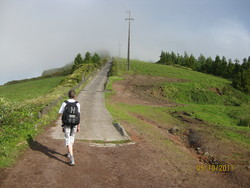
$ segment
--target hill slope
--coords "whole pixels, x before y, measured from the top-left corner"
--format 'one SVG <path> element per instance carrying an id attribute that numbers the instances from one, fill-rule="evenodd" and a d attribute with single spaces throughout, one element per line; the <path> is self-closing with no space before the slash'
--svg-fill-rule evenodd
<path id="1" fill-rule="evenodd" d="M 229 81 L 221 78 L 189 70 L 189 69 L 170 66 L 153 64 L 136 61 L 131 61 L 131 71 L 126 72 L 125 60 L 119 59 L 114 65 L 113 75 L 110 79 L 108 89 L 113 90 L 113 93 L 107 93 L 107 97 L 108 109 L 115 118 L 115 120 L 121 122 L 129 130 L 135 130 L 142 134 L 146 134 L 148 138 L 153 143 L 164 149 L 168 149 L 168 141 L 173 142 L 176 144 L 180 144 L 192 150 L 197 157 L 206 164 L 213 165 L 227 165 L 232 169 L 228 169 L 234 180 L 240 179 L 242 183 L 250 184 L 248 178 L 250 139 L 249 119 L 250 115 L 249 96 L 232 88 Z M 162 139 L 161 131 L 165 132 L 166 138 Z"/>
<path id="2" fill-rule="evenodd" d="M 64 77 L 57 77 L 45 78 L 41 77 L 19 81 L 11 82 L 8 85 L 0 86 L 0 159 L 0 168 L 9 166 L 14 163 L 21 150 L 27 146 L 26 140 L 30 137 L 28 136 L 34 137 L 43 130 L 45 126 L 49 124 L 57 118 L 59 105 L 65 98 L 65 94 L 74 87 L 79 87 L 84 85 L 83 74 L 86 79 L 99 67 L 91 63 L 82 65 L 71 74 Z M 103 61 L 98 65 L 100 66 L 105 62 Z"/>
<path id="3" fill-rule="evenodd" d="M 127 115 L 127 108 L 130 112 L 127 121 L 126 128 L 131 128 L 130 132 L 133 139 L 137 143 L 120 144 L 122 143 L 89 143 L 85 141 L 76 140 L 74 146 L 76 165 L 73 167 L 68 165 L 68 159 L 65 154 L 65 147 L 63 147 L 63 140 L 53 139 L 51 136 L 52 127 L 34 139 L 30 136 L 27 141 L 30 147 L 20 161 L 12 168 L 5 170 L 7 175 L 2 178 L 0 173 L 0 186 L 7 187 L 40 187 L 44 185 L 51 187 L 129 187 L 210 187 L 239 187 L 239 183 L 232 183 L 227 181 L 221 174 L 217 174 L 210 172 L 202 172 L 200 168 L 203 167 L 201 162 L 185 147 L 177 139 L 176 135 L 170 135 L 165 128 L 166 123 L 175 123 L 174 121 L 170 122 L 171 117 L 167 116 L 165 107 L 161 107 L 163 102 L 156 100 L 151 100 L 155 97 L 146 97 L 144 102 L 151 101 L 151 105 L 130 105 L 122 104 L 116 113 Z M 124 87 L 130 89 L 122 89 L 125 93 L 118 95 L 117 100 L 130 98 L 124 94 L 130 94 L 130 96 L 135 96 L 129 91 L 135 87 L 141 85 L 146 88 L 158 81 L 167 81 L 178 82 L 182 79 L 164 78 L 151 75 L 149 80 L 147 75 L 140 75 L 127 75 L 132 78 Z M 96 120 L 97 111 L 86 108 L 85 110 L 91 110 L 88 116 Z M 166 115 L 160 118 L 161 123 L 152 121 L 153 116 L 159 117 L 159 115 Z M 176 106 L 176 103 L 165 101 L 166 107 Z M 83 120 L 87 123 L 92 123 L 89 119 L 83 116 Z M 135 99 L 134 104 L 141 102 L 139 97 Z M 131 124 L 132 117 L 136 120 L 133 127 Z M 79 102 L 83 99 L 91 103 L 91 99 L 82 98 Z M 99 72 L 100 79 L 104 73 Z M 101 125 L 96 121 L 97 128 Z M 147 78 L 147 83 L 143 82 Z M 95 95 L 95 92 L 91 93 L 91 95 Z M 145 94 L 140 88 L 141 93 Z M 89 88 L 93 87 L 89 86 L 84 89 Z M 89 131 L 92 128 L 88 127 Z"/>

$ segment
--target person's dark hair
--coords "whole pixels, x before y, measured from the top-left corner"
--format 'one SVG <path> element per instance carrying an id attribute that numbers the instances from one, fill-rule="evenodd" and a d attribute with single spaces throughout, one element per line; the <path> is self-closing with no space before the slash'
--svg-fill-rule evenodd
<path id="1" fill-rule="evenodd" d="M 71 99 L 75 98 L 76 94 L 74 90 L 70 90 L 68 94 L 68 97 Z"/>

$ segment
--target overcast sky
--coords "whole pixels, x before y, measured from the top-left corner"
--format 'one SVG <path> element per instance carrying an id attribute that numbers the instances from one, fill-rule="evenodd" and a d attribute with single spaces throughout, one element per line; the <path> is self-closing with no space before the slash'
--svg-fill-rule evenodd
<path id="1" fill-rule="evenodd" d="M 216 55 L 223 56 L 233 59 L 237 58 L 241 61 L 244 58 L 250 56 L 250 15 L 249 10 L 250 4 L 250 0 L 0 0 L 0 84 L 13 80 L 40 76 L 44 69 L 60 67 L 73 61 L 78 52 L 84 56 L 86 51 L 95 51 L 108 50 L 112 56 L 119 56 L 119 44 L 121 44 L 121 56 L 126 58 L 127 48 L 127 38 L 128 22 L 124 21 L 127 16 L 126 10 L 131 10 L 131 16 L 135 19 L 131 24 L 131 58 L 149 61 L 157 61 L 162 50 L 172 52 L 179 53 L 183 55 L 185 51 L 198 57 L 201 53 L 207 57 L 210 56 L 214 59 Z"/>

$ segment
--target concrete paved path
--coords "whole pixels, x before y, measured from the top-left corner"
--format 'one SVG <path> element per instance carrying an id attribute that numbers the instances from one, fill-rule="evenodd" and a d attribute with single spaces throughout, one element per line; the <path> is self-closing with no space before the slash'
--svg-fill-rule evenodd
<path id="1" fill-rule="evenodd" d="M 107 80 L 107 74 L 111 66 L 111 63 L 107 63 L 97 74 L 85 87 L 79 94 L 77 98 L 81 106 L 81 131 L 76 135 L 76 139 L 83 140 L 90 140 L 113 141 L 120 141 L 127 139 L 121 135 L 113 125 L 111 116 L 107 110 L 105 105 L 104 92 L 104 86 Z M 61 121 L 60 119 L 56 121 L 57 126 L 52 128 L 51 137 L 55 139 L 64 139 L 64 136 L 62 132 L 61 125 Z"/>

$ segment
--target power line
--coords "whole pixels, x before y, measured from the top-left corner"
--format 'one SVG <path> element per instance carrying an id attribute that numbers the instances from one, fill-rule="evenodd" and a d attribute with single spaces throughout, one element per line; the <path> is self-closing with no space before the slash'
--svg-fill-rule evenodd
<path id="1" fill-rule="evenodd" d="M 131 16 L 131 12 L 129 11 L 126 12 L 130 15 L 129 16 L 128 18 L 125 18 L 125 21 L 129 20 L 127 21 L 129 21 L 128 26 L 128 50 L 127 57 L 127 61 L 128 71 L 130 68 L 130 21 L 133 20 L 134 22 L 134 18 L 129 17 Z"/>

